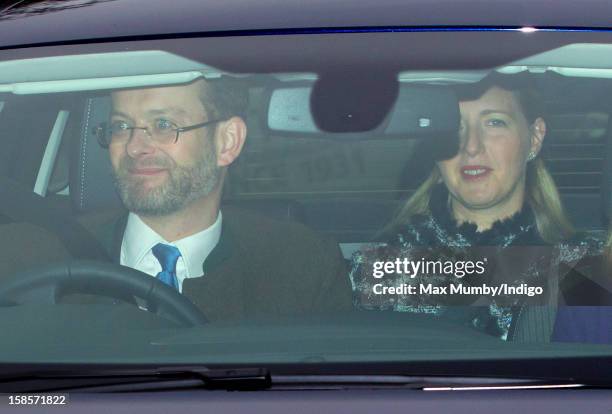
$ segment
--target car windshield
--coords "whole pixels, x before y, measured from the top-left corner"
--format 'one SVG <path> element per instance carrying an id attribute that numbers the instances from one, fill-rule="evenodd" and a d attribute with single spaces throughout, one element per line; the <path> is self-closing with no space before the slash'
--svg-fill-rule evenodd
<path id="1" fill-rule="evenodd" d="M 43 46 L 0 50 L 0 192 L 0 325 L 6 333 L 0 341 L 1 363 L 106 362 L 120 363 L 287 364 L 477 360 L 611 355 L 612 290 L 610 241 L 612 148 L 612 38 L 609 33 L 434 30 L 201 37 Z"/>

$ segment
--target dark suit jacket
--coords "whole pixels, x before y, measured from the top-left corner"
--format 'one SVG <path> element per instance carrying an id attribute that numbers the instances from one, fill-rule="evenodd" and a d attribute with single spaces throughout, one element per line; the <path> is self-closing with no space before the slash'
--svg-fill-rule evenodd
<path id="1" fill-rule="evenodd" d="M 210 321 L 290 316 L 351 310 L 351 288 L 344 262 L 337 244 L 321 238 L 301 224 L 277 221 L 232 208 L 224 208 L 222 231 L 220 241 L 203 264 L 203 277 L 184 279 L 183 294 L 192 300 L 203 312 Z M 86 216 L 81 221 L 108 250 L 111 257 L 119 263 L 121 243 L 127 220 L 127 211 L 118 211 Z"/>

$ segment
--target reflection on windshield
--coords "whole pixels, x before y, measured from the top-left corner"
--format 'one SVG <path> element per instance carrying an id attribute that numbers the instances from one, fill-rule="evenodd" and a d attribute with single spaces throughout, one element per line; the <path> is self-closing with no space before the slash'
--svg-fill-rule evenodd
<path id="1" fill-rule="evenodd" d="M 203 346 L 212 360 L 227 354 L 280 361 L 294 357 L 380 359 L 434 358 L 427 351 L 471 348 L 471 356 L 482 357 L 488 350 L 528 343 L 571 342 L 610 343 L 610 246 L 607 221 L 609 206 L 600 182 L 606 183 L 610 81 L 562 78 L 535 73 L 475 75 L 432 85 L 422 75 L 411 83 L 409 71 L 383 87 L 397 98 L 374 129 L 328 132 L 319 123 L 309 95 L 317 77 L 299 78 L 278 74 L 233 75 L 190 72 L 189 82 L 164 83 L 162 74 L 147 73 L 147 81 L 109 90 L 93 90 L 80 77 L 46 90 L 39 84 L 1 95 L 4 150 L 0 158 L 5 203 L 0 218 L 1 255 L 0 324 L 9 323 L 21 309 L 25 320 L 44 312 L 58 330 L 58 343 L 69 339 L 74 353 L 85 358 L 115 353 L 130 360 L 164 354 L 159 358 L 199 357 Z M 110 345 L 108 337 L 122 336 L 118 348 L 90 349 L 88 340 Z M 134 340 L 148 350 L 136 355 L 124 350 Z M 360 113 L 338 109 L 339 125 Z M 41 354 L 52 359 L 63 353 L 60 345 Z M 578 94 L 575 102 L 567 102 L 562 86 Z M 296 353 L 280 355 L 278 347 L 297 347 Z M 34 335 L 27 326 L 23 323 L 21 336 Z M 43 333 L 32 345 L 46 345 Z M 258 356 L 244 348 L 259 345 Z M 72 71 L 82 77 L 91 67 Z M 413 341 L 409 352 L 402 342 Z M 137 81 L 124 75 L 121 82 Z"/>
<path id="2" fill-rule="evenodd" d="M 5 20 L 44 14 L 70 9 L 83 7 L 103 2 L 115 1 L 113 0 L 82 0 L 78 1 L 72 0 L 23 0 L 21 1 L 13 1 L 11 4 L 0 9 L 0 20 Z"/>

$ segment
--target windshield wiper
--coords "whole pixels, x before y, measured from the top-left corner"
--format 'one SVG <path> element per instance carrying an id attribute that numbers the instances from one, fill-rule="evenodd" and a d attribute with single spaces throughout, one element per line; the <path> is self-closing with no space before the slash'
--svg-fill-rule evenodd
<path id="1" fill-rule="evenodd" d="M 117 392 L 195 388 L 211 390 L 246 391 L 268 389 L 271 385 L 271 377 L 269 371 L 263 368 L 246 368 L 212 369 L 196 366 L 172 367 L 132 369 L 67 370 L 63 371 L 25 372 L 14 375 L 6 375 L 0 376 L 0 392 L 35 392 L 68 391 Z"/>
<path id="2" fill-rule="evenodd" d="M 194 389 L 240 391 L 266 390 L 271 388 L 296 390 L 303 389 L 391 388 L 431 391 L 526 389 L 599 388 L 611 388 L 612 384 L 568 379 L 550 378 L 511 378 L 441 375 L 328 375 L 272 375 L 267 368 L 209 368 L 202 366 L 177 366 L 173 367 L 138 368 L 132 369 L 103 367 L 95 369 L 69 369 L 28 373 L 24 371 L 14 375 L 0 376 L 0 392 L 121 392 L 158 391 Z"/>

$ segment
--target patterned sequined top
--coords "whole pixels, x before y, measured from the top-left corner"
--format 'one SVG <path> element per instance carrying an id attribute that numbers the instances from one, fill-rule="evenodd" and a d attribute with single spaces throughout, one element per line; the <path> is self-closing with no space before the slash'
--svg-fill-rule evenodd
<path id="1" fill-rule="evenodd" d="M 409 223 L 399 228 L 390 239 L 353 255 L 349 276 L 352 284 L 354 306 L 362 310 L 390 310 L 404 312 L 423 313 L 456 319 L 456 315 L 450 313 L 463 312 L 463 322 L 479 330 L 506 340 L 511 337 L 513 321 L 519 309 L 527 303 L 541 304 L 546 301 L 556 300 L 548 283 L 557 277 L 558 261 L 580 260 L 592 247 L 590 242 L 566 243 L 556 246 L 549 245 L 540 237 L 536 227 L 535 218 L 530 208 L 526 207 L 512 217 L 494 223 L 489 230 L 478 232 L 475 224 L 465 223 L 458 226 L 452 217 L 448 204 L 448 193 L 444 185 L 437 185 L 432 193 L 430 204 L 431 215 L 414 216 Z M 463 293 L 474 287 L 500 287 L 504 285 L 512 287 L 541 287 L 544 294 L 534 297 L 516 294 L 495 296 Z M 485 272 L 457 277 L 457 265 L 459 263 L 480 262 Z M 410 272 L 410 267 L 402 266 L 407 262 L 422 262 L 421 273 Z M 385 263 L 395 263 L 386 270 L 394 270 L 380 275 Z M 451 285 L 457 294 L 434 294 L 446 287 L 446 293 L 451 292 Z M 432 286 L 422 291 L 422 286 Z M 409 286 L 415 286 L 411 292 Z"/>

